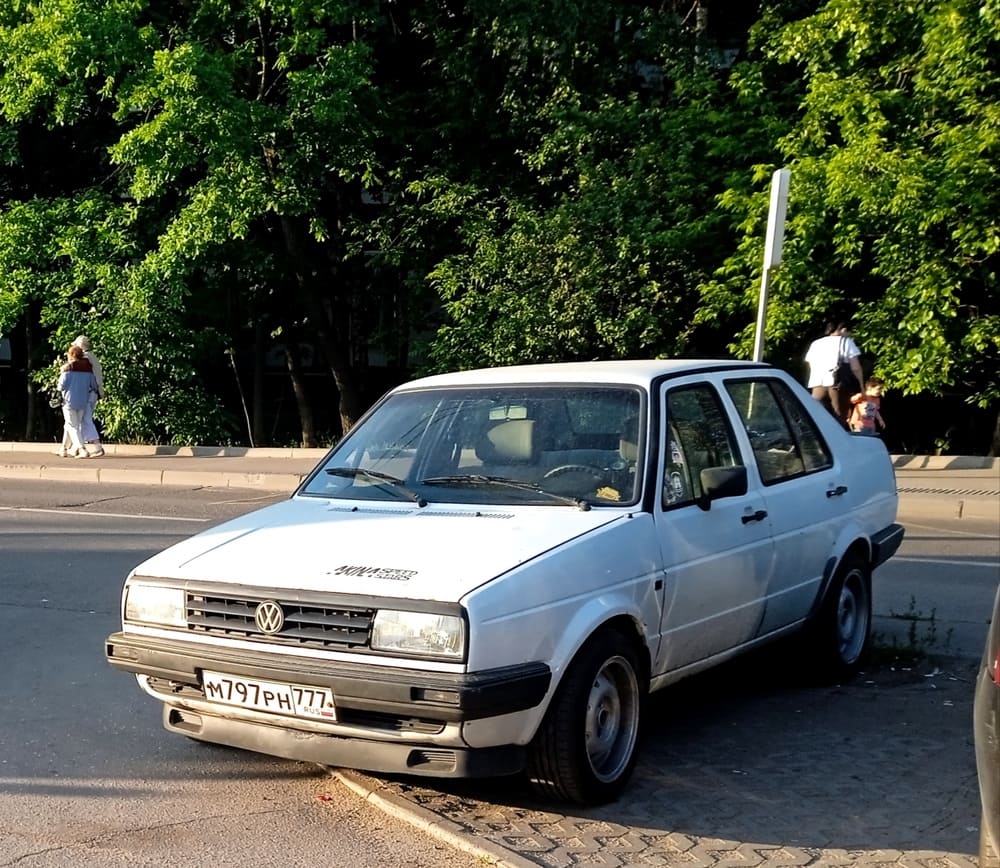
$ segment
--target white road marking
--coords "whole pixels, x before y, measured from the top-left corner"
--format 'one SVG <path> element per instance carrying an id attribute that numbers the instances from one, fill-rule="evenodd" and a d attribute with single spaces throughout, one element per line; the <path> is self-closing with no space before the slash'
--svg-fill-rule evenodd
<path id="1" fill-rule="evenodd" d="M 919 528 L 923 530 L 933 531 L 936 534 L 947 534 L 957 536 L 962 536 L 980 539 L 996 540 L 996 536 L 976 532 L 957 530 L 907 521 L 903 518 L 899 518 L 898 521 L 903 524 L 907 531 L 913 528 Z M 919 539 L 919 536 L 915 537 L 907 533 L 906 540 Z"/>
<path id="2" fill-rule="evenodd" d="M 201 523 L 211 521 L 215 519 L 153 515 L 141 514 L 122 514 L 91 511 L 83 508 L 68 508 L 58 509 L 15 507 L 0 507 L 0 512 L 19 512 L 49 514 L 58 515 L 62 517 L 73 516 L 84 518 L 95 517 L 106 517 L 122 519 L 138 519 L 164 521 L 193 522 Z"/>
<path id="3" fill-rule="evenodd" d="M 1000 562 L 995 561 L 991 562 L 987 561 L 983 562 L 954 559 L 938 559 L 917 557 L 893 556 L 889 562 L 906 562 L 924 564 L 930 564 L 967 567 L 965 566 L 1000 569 Z"/>

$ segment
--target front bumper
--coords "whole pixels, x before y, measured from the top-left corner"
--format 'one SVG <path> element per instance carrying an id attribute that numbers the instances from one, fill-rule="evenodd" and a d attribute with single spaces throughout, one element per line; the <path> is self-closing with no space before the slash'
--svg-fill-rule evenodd
<path id="1" fill-rule="evenodd" d="M 462 723 L 536 709 L 547 693 L 552 676 L 547 664 L 529 663 L 472 673 L 450 673 L 377 666 L 369 662 L 338 662 L 172 639 L 118 632 L 106 639 L 106 656 L 111 667 L 141 676 L 140 684 L 164 705 L 165 728 L 194 738 L 294 759 L 379 771 L 461 777 L 510 773 L 523 767 L 524 749 L 511 745 L 469 750 L 460 736 Z M 338 721 L 328 723 L 219 705 L 204 696 L 201 673 L 206 669 L 245 678 L 329 688 L 333 693 Z"/>
<path id="2" fill-rule="evenodd" d="M 270 724 L 183 709 L 165 705 L 163 721 L 166 729 L 196 739 L 299 761 L 378 772 L 449 778 L 493 777 L 518 773 L 525 768 L 527 753 L 526 747 L 511 745 L 472 749 L 450 746 L 381 741 L 316 732 L 307 732 Z"/>
<path id="3" fill-rule="evenodd" d="M 275 653 L 258 652 L 119 632 L 107 637 L 106 654 L 109 664 L 119 670 L 201 689 L 201 670 L 208 669 L 251 678 L 331 688 L 338 708 L 446 722 L 462 722 L 525 710 L 537 706 L 546 694 L 552 675 L 545 663 L 529 663 L 472 673 L 456 674 L 377 666 L 367 662 L 352 663 L 332 662 Z"/>

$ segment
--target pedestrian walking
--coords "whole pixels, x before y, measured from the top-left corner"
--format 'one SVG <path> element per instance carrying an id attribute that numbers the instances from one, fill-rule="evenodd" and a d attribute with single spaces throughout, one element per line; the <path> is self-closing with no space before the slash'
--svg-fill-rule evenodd
<path id="1" fill-rule="evenodd" d="M 95 458 L 103 456 L 105 452 L 94 419 L 94 411 L 97 401 L 104 398 L 104 383 L 102 370 L 98 357 L 92 352 L 89 338 L 85 335 L 79 335 L 72 343 L 83 351 L 84 357 L 90 364 L 97 383 L 97 391 L 92 395 L 85 412 L 82 422 L 82 437 L 85 448 L 88 443 L 94 447 L 94 451 L 88 451 L 88 457 Z M 71 445 L 68 439 L 68 434 L 65 432 L 60 454 L 64 455 L 68 453 Z"/>
<path id="2" fill-rule="evenodd" d="M 74 344 L 70 346 L 67 352 L 67 361 L 61 368 L 58 383 L 58 389 L 62 396 L 62 406 L 64 421 L 64 444 L 69 441 L 69 448 L 64 447 L 60 454 L 81 458 L 89 457 L 83 438 L 83 419 L 91 400 L 91 396 L 97 392 L 97 383 L 90 361 L 85 358 L 83 349 Z"/>
<path id="3" fill-rule="evenodd" d="M 849 428 L 849 420 L 852 408 L 850 397 L 859 391 L 865 379 L 860 361 L 861 352 L 851 335 L 850 323 L 828 324 L 824 336 L 813 341 L 806 352 L 805 360 L 809 368 L 807 384 L 814 398 L 824 404 L 845 428 Z M 848 370 L 856 382 L 846 383 L 842 382 L 842 374 Z"/>
<path id="4" fill-rule="evenodd" d="M 850 399 L 853 407 L 850 419 L 850 428 L 852 432 L 872 436 L 878 436 L 880 430 L 884 431 L 886 425 L 880 412 L 880 403 L 883 391 L 883 381 L 878 378 L 871 377 L 865 382 L 864 391 L 855 394 Z"/>

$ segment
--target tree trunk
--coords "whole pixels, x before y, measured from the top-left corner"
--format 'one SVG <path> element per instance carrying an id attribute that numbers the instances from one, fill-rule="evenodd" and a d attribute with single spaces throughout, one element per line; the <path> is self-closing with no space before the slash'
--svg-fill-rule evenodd
<path id="1" fill-rule="evenodd" d="M 285 349 L 286 364 L 298 411 L 302 436 L 301 441 L 303 448 L 314 448 L 318 446 L 315 430 L 314 418 L 302 374 L 300 357 L 297 336 L 293 330 L 283 330 L 286 336 Z"/>
<path id="2" fill-rule="evenodd" d="M 339 394 L 339 414 L 341 426 L 341 434 L 346 434 L 361 415 L 360 400 L 350 361 L 349 353 L 343 345 L 347 342 L 339 337 L 337 333 L 343 334 L 346 329 L 337 329 L 337 317 L 341 317 L 341 323 L 349 318 L 349 313 L 323 304 L 323 300 L 310 293 L 307 298 L 311 320 L 314 325 L 330 370 Z"/>
<path id="3" fill-rule="evenodd" d="M 348 432 L 360 415 L 360 398 L 350 362 L 349 327 L 351 312 L 349 308 L 330 301 L 320 287 L 318 278 L 313 276 L 308 265 L 302 231 L 289 217 L 283 215 L 280 219 L 284 239 L 294 273 L 308 312 L 310 325 L 314 328 L 339 394 L 339 412 L 342 434 Z M 335 272 L 330 278 L 336 280 Z"/>
<path id="4" fill-rule="evenodd" d="M 37 390 L 33 381 L 32 374 L 35 368 L 34 358 L 35 352 L 33 322 L 37 320 L 37 315 L 30 305 L 25 321 L 25 364 L 26 412 L 25 440 L 30 442 L 41 439 L 39 412 L 39 404 L 37 400 Z"/>
<path id="5" fill-rule="evenodd" d="M 253 366 L 252 403 L 252 440 L 258 447 L 271 442 L 265 437 L 264 417 L 264 406 L 265 402 L 264 391 L 264 325 L 258 312 L 254 313 L 254 343 Z"/>

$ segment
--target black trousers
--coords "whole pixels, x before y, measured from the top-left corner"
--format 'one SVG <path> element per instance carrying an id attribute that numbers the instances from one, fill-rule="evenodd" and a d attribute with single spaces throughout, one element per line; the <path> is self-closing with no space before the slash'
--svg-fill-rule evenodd
<path id="1" fill-rule="evenodd" d="M 823 403 L 845 428 L 847 428 L 851 410 L 850 396 L 846 391 L 834 386 L 814 386 L 811 391 L 813 398 Z"/>

